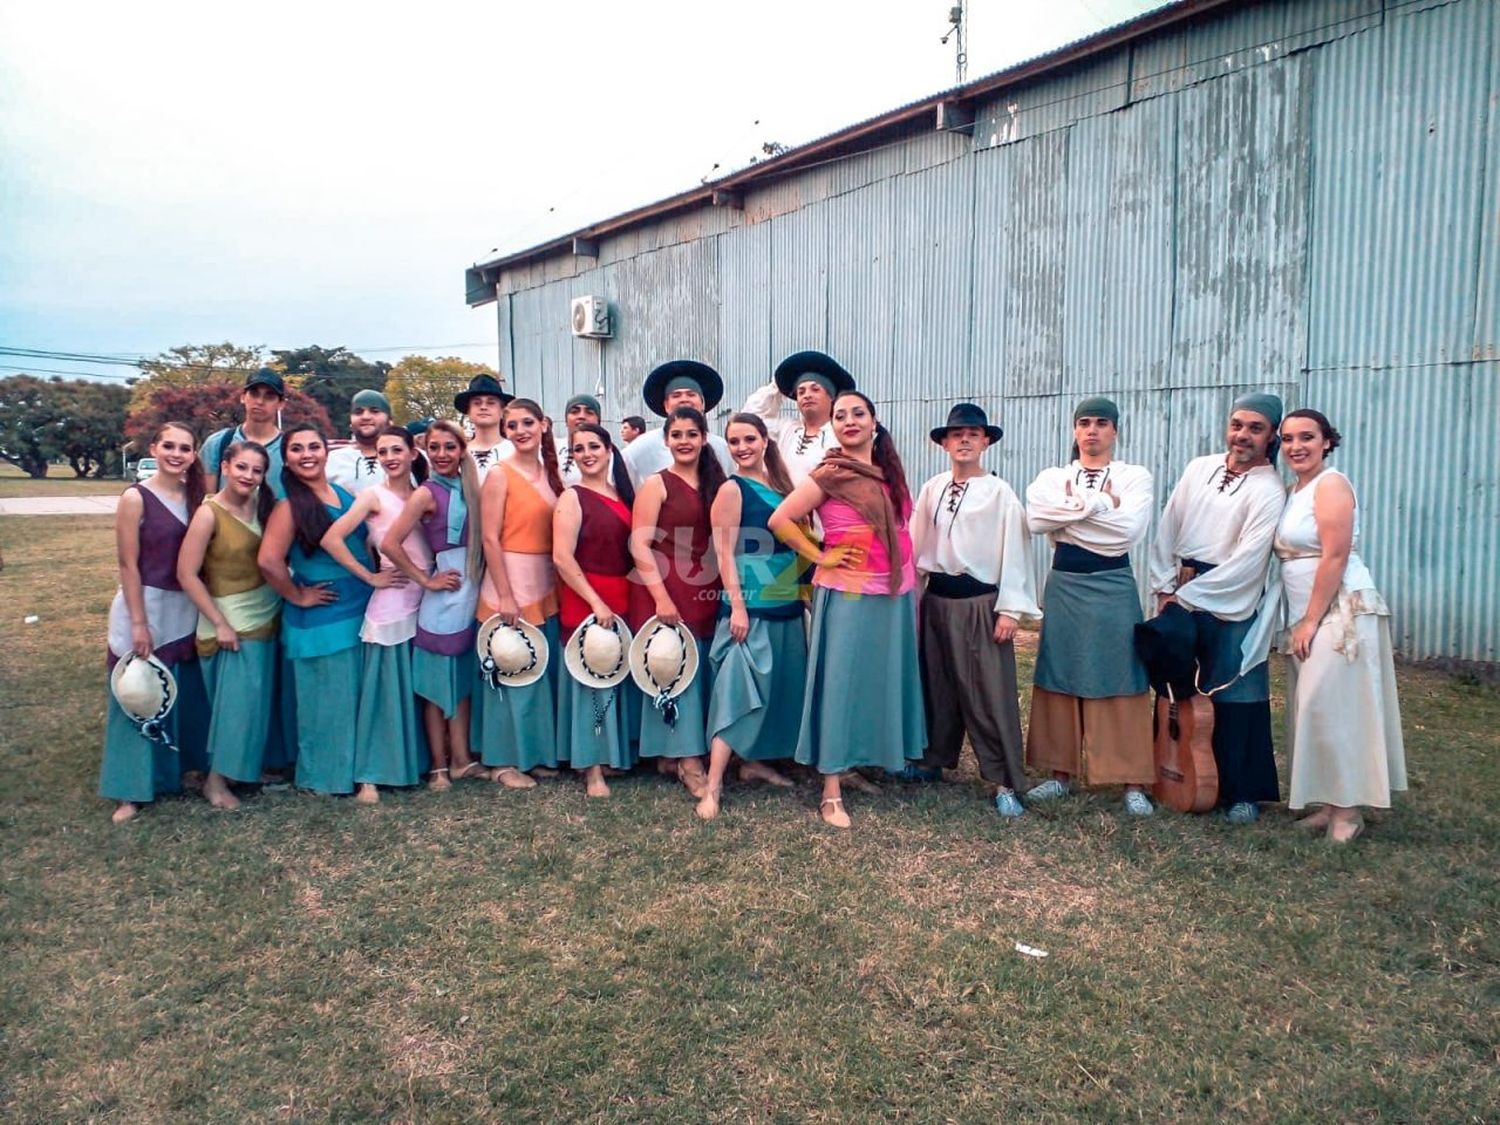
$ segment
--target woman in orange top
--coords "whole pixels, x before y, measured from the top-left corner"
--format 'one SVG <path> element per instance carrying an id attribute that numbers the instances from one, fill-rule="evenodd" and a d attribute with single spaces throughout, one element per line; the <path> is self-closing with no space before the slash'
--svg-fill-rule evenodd
<path id="1" fill-rule="evenodd" d="M 506 405 L 502 431 L 515 448 L 486 479 L 482 490 L 483 535 L 486 570 L 477 610 L 479 621 L 496 614 L 509 624 L 521 619 L 541 629 L 548 643 L 550 655 L 545 674 L 529 685 L 481 689 L 475 708 L 475 739 L 495 781 L 513 788 L 530 788 L 536 783 L 528 773 L 551 777 L 560 764 L 556 734 L 557 684 L 562 653 L 556 575 L 552 560 L 553 510 L 562 489 L 550 421 L 535 401 L 517 398 Z"/>

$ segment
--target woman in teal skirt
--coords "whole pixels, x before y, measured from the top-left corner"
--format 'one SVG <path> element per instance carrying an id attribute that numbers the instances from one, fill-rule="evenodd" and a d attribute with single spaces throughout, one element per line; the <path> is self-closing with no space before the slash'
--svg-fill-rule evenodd
<path id="1" fill-rule="evenodd" d="M 582 479 L 562 494 L 554 510 L 552 556 L 560 586 L 561 631 L 569 646 L 582 642 L 576 632 L 590 616 L 606 630 L 627 613 L 632 562 L 629 545 L 634 494 L 623 458 L 617 455 L 607 429 L 587 422 L 570 434 L 572 461 Z M 636 764 L 631 732 L 638 727 L 641 695 L 629 676 L 609 687 L 585 685 L 565 670 L 560 672 L 557 729 L 558 753 L 569 761 L 572 769 L 584 773 L 587 796 L 597 798 L 610 796 L 605 769 L 626 770 Z"/>
<path id="2" fill-rule="evenodd" d="M 841 774 L 863 765 L 895 771 L 924 755 L 926 735 L 916 638 L 915 573 L 908 524 L 912 503 L 903 468 L 891 436 L 877 420 L 873 403 L 858 391 L 844 391 L 835 400 L 831 425 L 840 448 L 832 451 L 770 516 L 770 530 L 817 566 L 807 682 L 795 759 L 825 775 L 820 815 L 833 828 L 851 826 L 842 796 Z M 800 522 L 816 512 L 825 536 L 821 549 L 807 534 Z"/>
<path id="3" fill-rule="evenodd" d="M 246 440 L 232 443 L 223 454 L 219 477 L 222 487 L 194 512 L 178 561 L 178 582 L 199 611 L 196 644 L 211 707 L 207 743 L 209 770 L 202 792 L 215 808 L 236 809 L 240 803 L 229 784 L 260 781 L 271 722 L 281 599 L 257 566 L 258 551 L 275 499 L 264 478 L 270 463 L 269 453 L 260 444 Z"/>
<path id="4" fill-rule="evenodd" d="M 283 480 L 286 498 L 277 504 L 267 523 L 258 558 L 261 571 L 284 600 L 282 631 L 284 651 L 291 665 L 298 702 L 296 785 L 321 794 L 349 794 L 354 788 L 356 709 L 362 673 L 362 651 L 359 634 L 371 588 L 346 571 L 320 545 L 332 523 L 354 503 L 352 495 L 326 479 L 327 444 L 315 427 L 302 426 L 285 432 Z M 345 544 L 366 568 L 371 564 L 362 527 Z"/>
<path id="5" fill-rule="evenodd" d="M 799 556 L 770 532 L 766 521 L 794 487 L 778 449 L 759 415 L 744 413 L 732 416 L 724 436 L 737 471 L 717 492 L 711 514 L 724 591 L 710 657 L 714 675 L 707 725 L 711 753 L 706 790 L 695 811 L 700 818 L 711 819 L 718 815 L 724 774 L 732 754 L 740 756 L 740 780 L 762 780 L 784 788 L 792 783 L 768 762 L 792 756 L 798 737 L 807 668 L 807 651 L 801 578 L 804 566 Z"/>
<path id="6" fill-rule="evenodd" d="M 152 438 L 148 452 L 158 460 L 158 471 L 150 480 L 126 489 L 116 509 L 115 531 L 120 583 L 108 613 L 107 666 L 110 670 L 129 653 L 143 658 L 154 654 L 178 678 L 179 702 L 165 718 L 166 742 L 148 739 L 109 694 L 105 733 L 98 794 L 119 802 L 111 818 L 121 824 L 137 815 L 140 805 L 181 789 L 183 760 L 171 744 L 203 746 L 203 735 L 196 716 L 183 705 L 184 674 L 190 666 L 197 681 L 194 636 L 197 612 L 177 580 L 177 564 L 190 517 L 204 496 L 203 471 L 195 456 L 196 440 L 191 430 L 181 423 L 165 423 Z"/>
<path id="7" fill-rule="evenodd" d="M 381 557 L 374 572 L 359 562 L 344 542 L 363 525 L 368 543 L 377 550 L 418 483 L 427 477 L 426 462 L 417 456 L 413 439 L 402 426 L 389 426 L 376 437 L 376 455 L 385 473 L 385 482 L 361 490 L 350 509 L 337 519 L 322 540 L 323 549 L 349 572 L 372 588 L 360 634 L 363 645 L 363 667 L 355 734 L 355 801 L 366 804 L 379 803 L 379 786 L 406 787 L 418 784 L 427 768 L 428 751 L 420 720 L 412 670 L 412 643 L 423 589 L 396 570 L 387 558 Z M 404 542 L 407 555 L 426 567 L 432 562 L 419 530 L 411 531 Z M 445 788 L 448 784 L 445 772 L 429 776 L 432 788 Z"/>
<path id="8" fill-rule="evenodd" d="M 395 567 L 423 590 L 416 627 L 412 667 L 414 689 L 425 701 L 423 718 L 434 771 L 454 779 L 490 777 L 470 749 L 471 700 L 478 683 L 475 611 L 483 558 L 479 531 L 480 497 L 477 471 L 462 430 L 452 422 L 441 420 L 429 426 L 427 452 L 431 475 L 408 499 L 380 546 Z M 431 571 L 410 557 L 403 545 L 414 529 L 418 529 L 434 560 Z"/>
<path id="9" fill-rule="evenodd" d="M 707 656 L 722 588 L 712 552 L 710 510 L 712 499 L 727 478 L 708 440 L 709 433 L 705 416 L 690 406 L 675 407 L 664 424 L 665 441 L 674 463 L 642 481 L 633 505 L 631 551 L 642 581 L 630 589 L 632 625 L 638 628 L 653 614 L 667 626 L 683 625 L 692 634 L 699 649 L 698 673 L 676 700 L 675 722 L 668 710 L 647 704 L 641 711 L 640 757 L 657 757 L 671 768 L 696 799 L 705 796 L 707 780 L 702 760 L 707 751 L 705 725 L 712 676 Z"/>

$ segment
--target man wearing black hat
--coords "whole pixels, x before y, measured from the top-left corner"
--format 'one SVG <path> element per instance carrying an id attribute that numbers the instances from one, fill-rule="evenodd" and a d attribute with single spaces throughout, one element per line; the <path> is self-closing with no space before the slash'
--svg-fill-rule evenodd
<path id="1" fill-rule="evenodd" d="M 912 513 L 911 528 L 915 566 L 927 581 L 919 612 L 921 662 L 929 745 L 920 767 L 910 767 L 914 776 L 934 777 L 941 768 L 956 768 L 965 732 L 972 743 L 982 778 L 998 787 L 996 806 L 1003 816 L 1016 816 L 1023 812 L 1015 791 L 1025 782 L 1013 639 L 1020 622 L 1038 622 L 1042 613 L 1036 602 L 1025 510 L 1009 485 L 980 465 L 984 452 L 1004 435 L 977 404 L 961 403 L 951 408 L 946 425 L 931 430 L 931 438 L 947 452 L 952 468 L 925 482 Z"/>
<path id="2" fill-rule="evenodd" d="M 502 437 L 501 430 L 505 405 L 515 397 L 509 394 L 494 376 L 485 373 L 472 378 L 467 389 L 454 397 L 454 405 L 458 412 L 468 418 L 473 432 L 473 437 L 468 444 L 468 452 L 476 466 L 481 484 L 494 466 L 514 451 L 513 445 Z"/>
<path id="3" fill-rule="evenodd" d="M 1198 690 L 1211 697 L 1214 715 L 1212 744 L 1219 776 L 1220 803 L 1232 823 L 1250 823 L 1259 818 L 1259 802 L 1280 800 L 1272 745 L 1267 658 L 1271 621 L 1260 621 L 1274 537 L 1285 500 L 1285 491 L 1273 463 L 1283 402 L 1273 393 L 1240 395 L 1231 408 L 1226 437 L 1229 452 L 1190 460 L 1162 513 L 1150 560 L 1151 588 L 1156 595 L 1158 612 L 1191 612 L 1195 626 Z"/>
<path id="4" fill-rule="evenodd" d="M 656 367 L 647 377 L 641 390 L 647 406 L 653 414 L 665 419 L 676 406 L 690 406 L 706 416 L 722 400 L 724 383 L 718 373 L 706 364 L 690 360 L 674 360 Z M 672 455 L 666 444 L 663 428 L 657 427 L 642 434 L 625 449 L 623 455 L 633 483 L 638 488 L 642 480 L 672 465 Z M 728 476 L 734 472 L 734 464 L 724 440 L 719 434 L 710 432 L 708 440 Z"/>
<path id="5" fill-rule="evenodd" d="M 745 402 L 744 411 L 762 417 L 775 441 L 794 485 L 803 480 L 822 459 L 825 452 L 837 446 L 830 421 L 834 397 L 843 391 L 856 388 L 852 375 L 828 355 L 817 351 L 801 351 L 787 357 L 776 367 L 772 383 L 753 392 Z M 783 399 L 793 399 L 799 415 L 794 418 L 782 418 L 781 409 Z"/>
<path id="6" fill-rule="evenodd" d="M 351 444 L 336 446 L 329 451 L 326 469 L 327 479 L 351 492 L 357 492 L 384 481 L 385 474 L 376 457 L 376 447 L 380 434 L 390 423 L 390 403 L 382 392 L 367 388 L 356 393 L 351 400 L 350 412 Z"/>
<path id="7" fill-rule="evenodd" d="M 237 441 L 254 441 L 266 448 L 270 462 L 264 480 L 278 500 L 285 496 L 281 475 L 283 466 L 282 433 L 279 423 L 279 416 L 285 397 L 285 387 L 282 375 L 268 367 L 262 367 L 247 377 L 240 398 L 245 418 L 240 425 L 219 430 L 209 436 L 203 444 L 200 455 L 206 478 L 206 487 L 209 493 L 218 491 L 221 466 L 227 449 Z"/>

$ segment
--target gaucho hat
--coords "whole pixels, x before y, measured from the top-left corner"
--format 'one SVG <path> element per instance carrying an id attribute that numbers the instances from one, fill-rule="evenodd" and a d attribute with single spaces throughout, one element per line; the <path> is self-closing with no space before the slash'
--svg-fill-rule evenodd
<path id="1" fill-rule="evenodd" d="M 1000 426 L 990 424 L 985 411 L 976 404 L 964 402 L 954 405 L 950 410 L 946 424 L 930 431 L 931 439 L 940 445 L 952 429 L 971 427 L 982 429 L 992 444 L 1001 440 L 1004 432 Z"/>
<path id="2" fill-rule="evenodd" d="M 832 386 L 831 395 L 854 389 L 856 384 L 852 375 L 833 358 L 820 351 L 808 350 L 795 353 L 787 357 L 776 367 L 773 378 L 780 392 L 787 397 L 795 397 L 796 386 L 809 376 L 817 376 L 821 382 Z"/>
<path id="3" fill-rule="evenodd" d="M 696 385 L 703 397 L 705 412 L 712 410 L 722 399 L 724 390 L 722 378 L 716 370 L 704 363 L 692 360 L 678 359 L 660 365 L 650 372 L 642 385 L 642 394 L 648 408 L 655 414 L 662 417 L 666 416 L 665 397 L 678 381 L 687 381 Z"/>

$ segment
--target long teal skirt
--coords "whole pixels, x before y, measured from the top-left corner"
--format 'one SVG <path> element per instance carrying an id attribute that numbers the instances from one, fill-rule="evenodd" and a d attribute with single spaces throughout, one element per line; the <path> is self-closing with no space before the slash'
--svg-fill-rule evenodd
<path id="1" fill-rule="evenodd" d="M 263 767 L 273 770 L 284 770 L 292 767 L 296 762 L 298 733 L 296 688 L 291 659 L 286 656 L 284 647 L 277 641 L 276 646 L 277 655 L 274 666 L 274 680 L 271 701 L 271 718 Z"/>
<path id="2" fill-rule="evenodd" d="M 357 645 L 329 655 L 291 660 L 299 705 L 297 711 L 298 739 L 295 779 L 297 787 L 330 794 L 345 794 L 353 792 L 357 717 L 356 709 L 360 691 L 363 659 L 362 645 Z"/>
<path id="3" fill-rule="evenodd" d="M 713 687 L 707 722 L 708 738 L 720 737 L 743 759 L 765 761 L 792 757 L 798 740 L 807 672 L 807 638 L 802 614 L 790 619 L 751 618 L 749 634 L 743 643 L 736 643 L 730 635 L 728 618 L 719 621 L 709 656 L 713 667 Z"/>
<path id="4" fill-rule="evenodd" d="M 261 778 L 272 719 L 272 707 L 278 646 L 274 640 L 260 641 L 240 639 L 238 651 L 220 650 L 210 657 L 200 659 L 211 715 L 208 730 L 208 768 L 230 780 L 249 783 L 258 782 Z"/>
<path id="5" fill-rule="evenodd" d="M 559 737 L 557 726 L 559 677 L 569 678 L 563 668 L 559 620 L 555 615 L 546 619 L 540 628 L 547 641 L 549 657 L 545 672 L 535 683 L 521 687 L 492 688 L 484 681 L 476 690 L 476 707 L 482 709 L 477 739 L 477 746 L 482 762 L 490 767 L 514 767 L 524 772 L 539 767 L 556 768 L 566 760 L 566 746 Z"/>
<path id="6" fill-rule="evenodd" d="M 107 707 L 104 743 L 98 791 L 100 797 L 139 804 L 153 801 L 160 795 L 180 792 L 183 767 L 179 752 L 162 746 L 144 737 L 137 726 L 120 708 L 112 693 L 107 690 Z M 175 746 L 180 727 L 178 709 L 174 707 L 164 721 L 164 729 Z"/>
<path id="7" fill-rule="evenodd" d="M 413 645 L 412 670 L 415 694 L 439 706 L 445 718 L 451 719 L 455 716 L 461 703 L 472 695 L 478 683 L 478 670 L 477 657 L 472 646 L 455 656 L 444 656 Z"/>
<path id="8" fill-rule="evenodd" d="M 201 662 L 196 657 L 179 663 L 173 668 L 178 687 L 178 695 L 174 710 L 178 715 L 178 747 L 182 772 L 207 772 L 210 767 L 208 741 L 210 721 L 210 703 Z"/>
<path id="9" fill-rule="evenodd" d="M 712 691 L 713 669 L 709 657 L 709 641 L 698 639 L 699 665 L 694 681 L 675 699 L 677 710 L 675 725 L 668 727 L 663 714 L 648 697 L 642 699 L 638 755 L 641 759 L 657 757 L 678 758 L 701 756 L 707 754 L 706 717 Z"/>
<path id="10" fill-rule="evenodd" d="M 356 784 L 367 783 L 388 786 L 416 786 L 429 766 L 429 752 L 413 685 L 412 644 L 408 641 L 393 645 L 364 644 L 363 667 L 355 731 L 354 780 Z"/>
<path id="11" fill-rule="evenodd" d="M 558 754 L 576 770 L 584 770 L 593 766 L 605 765 L 624 770 L 634 767 L 636 759 L 631 737 L 632 718 L 638 718 L 640 694 L 630 677 L 611 689 L 600 689 L 582 684 L 564 670 L 559 677 L 559 701 L 557 721 Z"/>
<path id="12" fill-rule="evenodd" d="M 864 765 L 896 771 L 924 755 L 926 736 L 916 634 L 914 594 L 852 596 L 820 587 L 815 591 L 808 674 L 795 760 L 828 775 Z"/>

